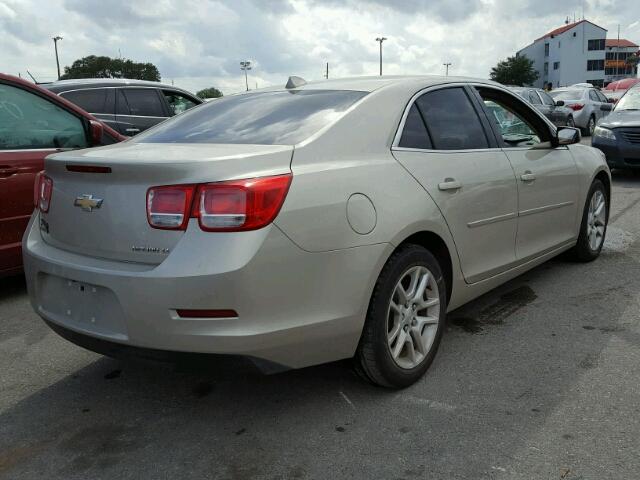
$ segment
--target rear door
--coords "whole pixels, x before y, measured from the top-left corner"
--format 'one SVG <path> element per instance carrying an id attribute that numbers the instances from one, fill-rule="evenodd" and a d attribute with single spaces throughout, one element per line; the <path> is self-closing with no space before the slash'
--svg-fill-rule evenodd
<path id="1" fill-rule="evenodd" d="M 540 148 L 551 141 L 552 131 L 546 122 L 526 104 L 513 95 L 493 87 L 479 86 L 477 90 L 485 106 L 486 115 L 490 118 L 495 117 L 493 124 L 498 138 L 502 143 L 504 153 L 508 156 L 518 181 L 518 219 L 516 253 L 518 261 L 522 262 L 558 247 L 575 238 L 577 231 L 577 222 L 581 209 L 577 203 L 579 181 L 577 168 L 571 152 L 566 146 Z M 510 118 L 510 123 L 499 122 L 496 118 Z"/>
<path id="2" fill-rule="evenodd" d="M 89 146 L 84 121 L 78 117 L 47 99 L 18 86 L 0 83 L 0 272 L 18 268 L 22 265 L 21 248 L 21 239 L 33 209 L 33 195 L 35 174 L 44 168 L 43 158 L 51 153 L 70 148 L 81 148 Z"/>
<path id="3" fill-rule="evenodd" d="M 421 184 L 439 207 L 453 236 L 466 280 L 471 283 L 487 278 L 509 268 L 515 261 L 515 240 L 517 224 L 517 190 L 515 176 L 507 157 L 497 144 L 486 119 L 478 115 L 480 107 L 464 85 L 429 88 L 416 97 L 406 112 L 404 121 L 394 143 L 393 155 Z"/>
<path id="4" fill-rule="evenodd" d="M 119 132 L 125 135 L 132 136 L 151 127 L 164 120 L 168 117 L 168 113 L 165 107 L 164 101 L 158 89 L 145 87 L 116 88 L 116 116 Z"/>

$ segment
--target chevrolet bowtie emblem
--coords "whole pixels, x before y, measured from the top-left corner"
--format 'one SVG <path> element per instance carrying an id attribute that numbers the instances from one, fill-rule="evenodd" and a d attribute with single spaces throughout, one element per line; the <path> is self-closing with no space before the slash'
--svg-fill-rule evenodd
<path id="1" fill-rule="evenodd" d="M 83 211 L 91 212 L 95 209 L 100 208 L 103 202 L 103 199 L 93 198 L 93 195 L 84 194 L 75 198 L 74 206 L 81 207 Z"/>

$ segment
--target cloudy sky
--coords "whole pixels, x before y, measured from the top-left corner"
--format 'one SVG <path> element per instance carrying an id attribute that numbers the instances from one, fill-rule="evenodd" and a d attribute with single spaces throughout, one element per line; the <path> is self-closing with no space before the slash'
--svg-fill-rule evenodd
<path id="1" fill-rule="evenodd" d="M 85 55 L 121 56 L 137 61 L 149 61 L 157 65 L 164 80 L 194 91 L 213 84 L 227 94 L 244 89 L 244 78 L 239 69 L 239 61 L 249 59 L 255 67 L 250 73 L 250 87 L 284 83 L 291 73 L 319 81 L 323 77 L 325 62 L 329 62 L 330 78 L 378 74 L 378 45 L 374 38 L 384 34 L 388 39 L 384 44 L 384 72 L 391 74 L 444 73 L 444 61 L 452 63 L 451 73 L 486 78 L 494 64 L 548 31 L 562 25 L 565 17 L 582 16 L 609 30 L 609 38 L 617 36 L 617 25 L 621 24 L 622 36 L 640 44 L 640 0 L 216 0 L 0 0 L 0 71 L 25 76 L 28 69 L 39 81 L 54 80 L 56 73 L 52 36 L 65 37 L 59 44 L 62 67 Z"/>

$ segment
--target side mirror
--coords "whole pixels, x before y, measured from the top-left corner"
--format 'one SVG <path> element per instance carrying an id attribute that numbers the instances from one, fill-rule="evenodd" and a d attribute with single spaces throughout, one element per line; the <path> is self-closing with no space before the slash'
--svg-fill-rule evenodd
<path id="1" fill-rule="evenodd" d="M 556 106 L 560 107 L 565 105 L 565 102 L 562 100 L 558 100 L 555 102 L 555 106 Z"/>
<path id="2" fill-rule="evenodd" d="M 600 106 L 600 110 L 603 111 L 611 111 L 613 110 L 613 106 L 609 103 L 605 104 L 603 104 Z"/>
<path id="3" fill-rule="evenodd" d="M 96 120 L 90 120 L 89 128 L 90 132 L 90 136 L 91 146 L 97 146 L 102 145 L 102 140 L 104 129 L 102 123 Z"/>
<path id="4" fill-rule="evenodd" d="M 557 141 L 558 145 L 569 145 L 579 143 L 581 140 L 581 134 L 579 128 L 569 127 L 559 127 L 557 131 Z"/>

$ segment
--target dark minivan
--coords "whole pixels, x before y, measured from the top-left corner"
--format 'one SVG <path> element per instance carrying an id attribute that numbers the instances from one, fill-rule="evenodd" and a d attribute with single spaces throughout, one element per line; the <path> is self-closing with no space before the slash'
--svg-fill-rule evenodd
<path id="1" fill-rule="evenodd" d="M 123 135 L 132 136 L 168 118 L 204 102 L 200 98 L 184 90 L 157 82 L 123 79 L 75 79 L 73 80 L 64 80 L 42 85 L 41 86 L 65 98 L 93 115 Z"/>

